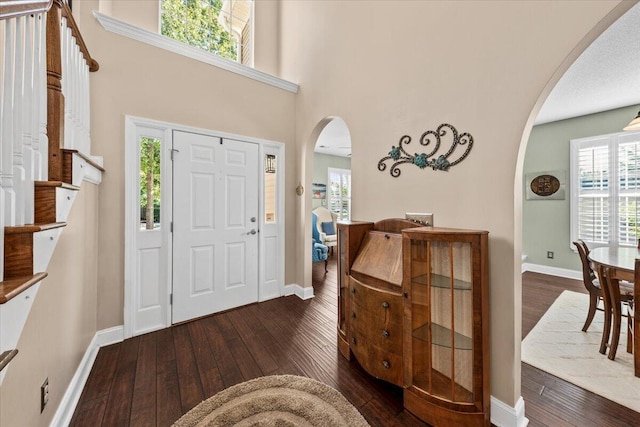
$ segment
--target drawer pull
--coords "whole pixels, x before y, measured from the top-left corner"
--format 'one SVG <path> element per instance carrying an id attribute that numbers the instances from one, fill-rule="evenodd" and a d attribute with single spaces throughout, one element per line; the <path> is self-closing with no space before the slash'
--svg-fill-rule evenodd
<path id="1" fill-rule="evenodd" d="M 354 337 L 353 336 L 351 340 L 352 344 L 354 344 L 355 346 L 356 342 L 356 338 Z"/>
<path id="2" fill-rule="evenodd" d="M 351 313 L 351 317 L 355 319 L 356 318 L 356 314 L 357 313 L 353 312 Z"/>
<path id="3" fill-rule="evenodd" d="M 352 287 L 351 289 L 351 293 L 355 294 L 356 290 L 355 291 L 355 287 Z"/>
<path id="4" fill-rule="evenodd" d="M 389 308 L 389 303 L 385 301 L 383 302 L 382 303 L 382 307 L 386 309 Z"/>
<path id="5" fill-rule="evenodd" d="M 382 336 L 385 338 L 388 338 L 389 336 L 389 332 L 387 330 L 383 330 L 382 332 Z"/>
<path id="6" fill-rule="evenodd" d="M 386 360 L 384 360 L 383 359 L 382 364 L 385 369 L 389 369 L 390 367 L 390 362 Z"/>
<path id="7" fill-rule="evenodd" d="M 405 297 L 403 298 L 408 298 L 409 294 L 408 296 L 408 292 L 404 292 L 403 296 Z"/>

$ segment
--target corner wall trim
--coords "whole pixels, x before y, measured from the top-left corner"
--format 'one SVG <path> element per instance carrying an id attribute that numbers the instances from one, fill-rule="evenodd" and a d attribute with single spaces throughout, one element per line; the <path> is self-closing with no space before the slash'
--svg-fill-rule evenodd
<path id="1" fill-rule="evenodd" d="M 578 280 L 582 280 L 582 272 L 568 269 L 528 263 L 522 263 L 522 273 L 528 271 L 551 275 L 566 278 Z"/>
<path id="2" fill-rule="evenodd" d="M 124 330 L 123 326 L 118 326 L 96 332 L 87 349 L 75 373 L 70 382 L 51 422 L 50 427 L 65 427 L 69 425 L 76 407 L 100 348 L 107 345 L 123 341 L 124 334 Z"/>
<path id="3" fill-rule="evenodd" d="M 307 287 L 303 287 L 297 284 L 290 284 L 285 286 L 284 296 L 297 295 L 300 299 L 305 300 L 310 299 L 314 297 L 314 291 L 312 286 Z"/>
<path id="4" fill-rule="evenodd" d="M 529 420 L 524 415 L 525 404 L 521 395 L 519 398 L 515 407 L 511 407 L 493 396 L 491 396 L 491 423 L 499 427 L 527 427 Z"/>
<path id="5" fill-rule="evenodd" d="M 298 85 L 267 73 L 238 63 L 189 45 L 127 23 L 96 11 L 92 13 L 105 30 L 163 49 L 188 57 L 249 78 L 294 93 L 298 93 Z"/>
<path id="6" fill-rule="evenodd" d="M 97 345 L 101 347 L 120 342 L 124 341 L 124 326 L 121 325 L 106 329 L 101 330 L 96 333 Z"/>

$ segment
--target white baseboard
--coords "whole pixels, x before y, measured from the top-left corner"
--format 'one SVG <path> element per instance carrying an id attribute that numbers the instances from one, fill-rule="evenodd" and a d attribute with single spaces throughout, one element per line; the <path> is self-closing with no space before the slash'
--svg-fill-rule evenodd
<path id="1" fill-rule="evenodd" d="M 124 341 L 124 326 L 118 326 L 102 330 L 101 330 L 96 333 L 97 345 L 101 347 L 120 342 Z"/>
<path id="2" fill-rule="evenodd" d="M 528 263 L 522 263 L 522 273 L 528 271 L 546 274 L 561 277 L 572 279 L 581 280 L 583 279 L 581 271 L 577 271 L 568 269 L 547 266 Z"/>
<path id="3" fill-rule="evenodd" d="M 69 425 L 72 417 L 96 358 L 100 347 L 123 341 L 124 335 L 124 329 L 122 325 L 97 332 L 90 343 L 58 407 L 49 427 L 65 427 Z"/>
<path id="4" fill-rule="evenodd" d="M 314 291 L 312 286 L 308 287 L 303 287 L 297 284 L 290 284 L 285 286 L 285 296 L 295 295 L 299 297 L 300 299 L 305 300 L 310 299 L 314 297 Z"/>
<path id="5" fill-rule="evenodd" d="M 491 423 L 498 427 L 527 427 L 529 420 L 524 415 L 524 410 L 525 406 L 523 398 L 520 395 L 515 407 L 511 407 L 493 396 L 491 396 Z"/>

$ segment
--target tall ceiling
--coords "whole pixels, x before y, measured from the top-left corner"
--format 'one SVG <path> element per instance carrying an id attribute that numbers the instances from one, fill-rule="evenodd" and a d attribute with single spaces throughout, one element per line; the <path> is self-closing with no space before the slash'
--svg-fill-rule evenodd
<path id="1" fill-rule="evenodd" d="M 632 105 L 640 105 L 640 4 L 639 2 L 595 40 L 571 66 L 552 91 L 543 106 L 534 124 L 542 124 Z M 315 148 L 315 152 L 345 157 L 351 156 L 351 140 L 347 126 L 342 119 L 333 119 L 321 132 Z"/>
<path id="2" fill-rule="evenodd" d="M 582 55 L 576 60 L 554 88 L 542 108 L 535 123 L 541 124 L 627 106 L 640 104 L 640 3 L 633 7 L 610 27 L 584 51 Z"/>

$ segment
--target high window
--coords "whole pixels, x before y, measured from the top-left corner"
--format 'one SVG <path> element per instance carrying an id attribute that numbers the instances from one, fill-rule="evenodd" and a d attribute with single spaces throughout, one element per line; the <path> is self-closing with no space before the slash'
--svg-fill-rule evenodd
<path id="1" fill-rule="evenodd" d="M 337 220 L 350 220 L 351 202 L 351 171 L 346 169 L 328 168 L 328 186 L 327 190 L 328 194 L 328 207 L 330 211 L 337 214 Z"/>
<path id="2" fill-rule="evenodd" d="M 625 132 L 614 134 L 571 140 L 571 240 L 581 239 L 595 245 L 623 245 L 636 246 L 640 233 L 640 214 L 638 202 L 640 201 L 640 132 Z"/>
<path id="3" fill-rule="evenodd" d="M 252 0 L 161 0 L 161 34 L 174 39 L 216 54 L 224 58 L 239 62 L 245 65 L 252 66 L 252 38 L 253 4 Z"/>

